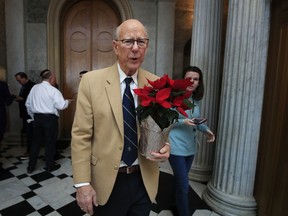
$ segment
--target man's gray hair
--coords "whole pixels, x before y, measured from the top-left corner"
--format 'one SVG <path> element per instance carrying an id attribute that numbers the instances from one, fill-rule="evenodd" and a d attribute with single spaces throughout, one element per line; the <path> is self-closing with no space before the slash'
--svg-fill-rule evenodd
<path id="1" fill-rule="evenodd" d="M 119 39 L 120 31 L 121 28 L 119 27 L 122 25 L 119 25 L 116 29 L 114 34 L 115 36 L 115 40 L 118 40 Z M 145 32 L 147 36 L 148 39 L 149 37 L 148 36 L 148 32 L 146 26 L 143 25 L 144 27 Z"/>

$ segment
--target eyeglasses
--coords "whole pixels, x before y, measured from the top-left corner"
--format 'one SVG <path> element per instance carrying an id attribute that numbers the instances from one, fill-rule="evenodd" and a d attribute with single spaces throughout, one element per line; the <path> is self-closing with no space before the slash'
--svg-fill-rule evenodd
<path id="1" fill-rule="evenodd" d="M 138 47 L 141 48 L 146 48 L 148 44 L 149 40 L 150 39 L 135 39 L 137 40 L 133 39 L 124 39 L 120 40 L 115 40 L 117 41 L 121 41 L 126 48 L 132 48 L 134 45 L 136 41 Z"/>

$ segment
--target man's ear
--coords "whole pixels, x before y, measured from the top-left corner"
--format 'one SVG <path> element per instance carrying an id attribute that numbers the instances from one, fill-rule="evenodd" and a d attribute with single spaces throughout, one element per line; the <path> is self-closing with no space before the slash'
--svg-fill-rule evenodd
<path id="1" fill-rule="evenodd" d="M 118 55 L 118 50 L 119 46 L 116 40 L 113 40 L 113 44 L 112 44 L 115 54 Z"/>

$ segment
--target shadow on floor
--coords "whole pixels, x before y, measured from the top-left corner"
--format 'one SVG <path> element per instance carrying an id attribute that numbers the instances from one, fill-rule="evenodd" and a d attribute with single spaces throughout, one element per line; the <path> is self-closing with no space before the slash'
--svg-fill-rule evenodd
<path id="1" fill-rule="evenodd" d="M 170 210 L 172 211 L 174 216 L 178 216 L 177 210 L 175 204 L 175 181 L 173 175 L 167 173 L 161 172 L 160 173 L 159 185 L 158 194 L 156 198 L 157 205 L 153 203 L 152 209 L 154 212 L 159 213 L 163 210 Z M 189 199 L 191 204 L 190 207 L 190 211 L 191 215 L 197 210 L 201 209 L 205 209 L 210 210 L 210 209 L 205 203 L 190 186 L 189 193 Z"/>

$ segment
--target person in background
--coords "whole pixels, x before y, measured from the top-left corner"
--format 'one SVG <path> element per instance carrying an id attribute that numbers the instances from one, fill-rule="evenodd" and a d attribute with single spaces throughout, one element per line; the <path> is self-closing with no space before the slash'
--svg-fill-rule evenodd
<path id="1" fill-rule="evenodd" d="M 9 90 L 8 85 L 5 80 L 5 70 L 1 68 L 0 69 L 0 145 L 1 147 L 1 143 L 4 137 L 4 134 L 6 130 L 7 119 L 6 106 L 10 105 L 13 101 L 15 97 L 15 96 L 12 95 Z"/>
<path id="2" fill-rule="evenodd" d="M 20 117 L 22 119 L 22 123 L 21 138 L 25 132 L 27 140 L 26 152 L 22 155 L 21 154 L 20 159 L 25 160 L 29 158 L 29 154 L 32 143 L 33 135 L 33 128 L 32 124 L 34 123 L 28 120 L 32 118 L 27 114 L 27 109 L 25 105 L 26 100 L 30 91 L 35 84 L 34 82 L 29 79 L 28 78 L 27 74 L 23 72 L 19 72 L 15 74 L 15 78 L 21 86 L 21 89 L 18 96 L 14 99 L 19 103 L 19 107 Z"/>
<path id="3" fill-rule="evenodd" d="M 158 188 L 159 172 L 159 161 L 167 160 L 170 152 L 170 146 L 167 142 L 159 152 L 151 152 L 152 158 L 141 156 L 137 149 L 139 141 L 139 123 L 133 115 L 139 100 L 131 89 L 142 87 L 147 84 L 147 80 L 157 80 L 157 76 L 139 67 L 144 59 L 149 40 L 146 29 L 140 21 L 134 19 L 130 19 L 123 22 L 116 30 L 116 37 L 113 41 L 113 47 L 118 60 L 115 64 L 107 68 L 90 72 L 84 75 L 80 83 L 77 100 L 77 107 L 72 128 L 71 150 L 74 185 L 77 189 L 76 198 L 81 210 L 91 215 L 102 216 L 149 216 L 152 204 L 155 200 Z M 134 117 L 129 119 L 136 123 L 135 127 L 131 125 L 123 118 L 127 119 L 127 111 Z M 126 141 L 132 142 L 133 146 L 125 151 Z M 127 97 L 129 101 L 130 108 L 125 109 Z M 126 134 L 128 127 L 132 133 L 133 137 Z M 132 153 L 132 158 L 125 156 Z"/>
<path id="4" fill-rule="evenodd" d="M 81 81 L 81 77 L 82 78 L 84 74 L 88 72 L 87 70 L 82 70 L 84 71 L 79 72 L 79 78 Z"/>
<path id="5" fill-rule="evenodd" d="M 169 162 L 172 168 L 174 174 L 175 182 L 175 193 L 177 211 L 180 216 L 191 216 L 189 208 L 189 199 L 188 195 L 189 191 L 189 181 L 188 174 L 192 164 L 194 156 L 197 151 L 197 142 L 196 131 L 198 130 L 206 134 L 207 138 L 207 142 L 214 142 L 215 138 L 214 134 L 211 131 L 205 123 L 198 124 L 196 120 L 201 117 L 200 111 L 199 102 L 203 97 L 204 93 L 204 87 L 202 71 L 197 67 L 193 66 L 189 66 L 183 70 L 184 78 L 191 80 L 191 85 L 187 87 L 187 90 L 192 92 L 191 100 L 193 101 L 194 106 L 191 110 L 187 110 L 188 118 L 187 118 L 180 114 L 178 122 L 174 123 L 171 130 L 169 135 L 169 139 L 171 143 L 171 154 L 169 158 Z"/>
<path id="6" fill-rule="evenodd" d="M 28 164 L 27 171 L 30 175 L 35 169 L 40 148 L 42 142 L 46 143 L 45 144 L 45 162 L 46 166 L 45 169 L 50 172 L 59 169 L 61 165 L 59 164 L 55 164 L 54 162 L 56 150 L 56 146 L 58 135 L 58 126 L 59 110 L 63 110 L 67 108 L 71 100 L 68 99 L 64 100 L 62 93 L 58 89 L 54 87 L 56 82 L 55 73 L 47 69 L 41 72 L 40 75 L 42 79 L 41 83 L 34 85 L 30 92 L 26 101 L 27 112 L 31 116 L 34 121 L 33 126 L 33 140 L 32 145 L 30 151 L 29 163 Z"/>
<path id="7" fill-rule="evenodd" d="M 75 102 L 77 99 L 78 93 L 78 89 L 76 89 L 76 91 L 72 93 L 71 100 L 72 98 Z M 87 70 L 82 70 L 84 71 L 80 71 L 79 74 L 79 82 L 80 82 L 84 74 L 88 72 Z M 70 106 L 70 111 L 71 109 L 74 117 L 76 106 L 75 104 L 74 104 Z"/>
<path id="8" fill-rule="evenodd" d="M 9 106 L 13 101 L 15 97 L 16 96 L 11 95 L 10 91 L 9 90 L 8 85 L 5 80 L 5 71 L 1 66 L 0 68 L 0 147 L 1 149 L 1 145 L 6 129 L 7 119 L 6 106 Z M 6 170 L 2 168 L 2 163 L 0 163 L 0 176 L 6 172 L 7 172 Z"/>

